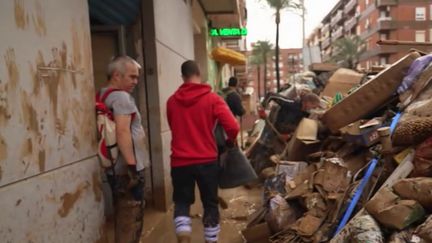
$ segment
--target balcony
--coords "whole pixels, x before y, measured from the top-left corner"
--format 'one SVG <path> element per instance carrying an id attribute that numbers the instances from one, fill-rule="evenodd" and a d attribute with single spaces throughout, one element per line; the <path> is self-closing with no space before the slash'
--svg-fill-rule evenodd
<path id="1" fill-rule="evenodd" d="M 397 53 L 403 50 L 403 47 L 393 46 L 377 46 L 370 49 L 366 51 L 366 52 L 361 55 L 360 60 L 363 61 L 377 56 L 387 54 L 385 55 Z"/>
<path id="2" fill-rule="evenodd" d="M 393 6 L 398 4 L 398 0 L 377 0 L 376 5 L 377 3 L 377 7 L 380 7 Z"/>
<path id="3" fill-rule="evenodd" d="M 392 17 L 382 17 L 378 19 L 378 30 L 392 30 L 397 29 L 396 21 L 393 21 Z"/>
<path id="4" fill-rule="evenodd" d="M 358 19 L 357 17 L 353 17 L 347 21 L 344 25 L 345 31 L 348 32 L 352 30 L 357 24 L 358 23 Z"/>
<path id="5" fill-rule="evenodd" d="M 357 7 L 358 0 L 351 0 L 345 5 L 344 10 L 345 14 L 349 14 L 350 13 L 354 10 L 355 10 L 356 5 Z"/>
<path id="6" fill-rule="evenodd" d="M 321 29 L 321 33 L 324 34 L 329 32 L 330 30 L 330 25 L 329 24 L 325 24 Z"/>
<path id="7" fill-rule="evenodd" d="M 336 30 L 333 32 L 332 33 L 332 42 L 334 42 L 343 36 L 343 30 L 344 30 L 342 26 L 340 27 Z"/>
<path id="8" fill-rule="evenodd" d="M 343 11 L 339 10 L 336 15 L 334 15 L 331 19 L 331 26 L 334 26 L 338 24 L 343 18 Z"/>
<path id="9" fill-rule="evenodd" d="M 323 40 L 321 44 L 322 49 L 325 49 L 329 47 L 331 43 L 331 39 L 329 38 L 327 38 Z"/>

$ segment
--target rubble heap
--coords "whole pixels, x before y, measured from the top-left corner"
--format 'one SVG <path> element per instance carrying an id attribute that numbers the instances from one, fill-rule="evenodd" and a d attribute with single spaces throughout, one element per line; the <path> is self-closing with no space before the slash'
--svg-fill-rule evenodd
<path id="1" fill-rule="evenodd" d="M 293 134 L 279 134 L 274 123 L 281 110 L 276 104 L 266 121 L 266 125 L 257 140 L 248 151 L 251 163 L 264 181 L 264 207 L 252 215 L 247 228 L 243 232 L 247 242 L 270 242 L 274 243 L 293 242 L 432 242 L 432 87 L 432 56 L 413 51 L 362 85 L 364 78 L 354 71 L 340 70 L 333 72 L 324 91 L 334 97 L 323 97 L 324 109 L 301 121 Z M 339 92 L 337 82 L 342 84 Z M 353 85 L 354 89 L 347 87 L 347 84 Z"/>

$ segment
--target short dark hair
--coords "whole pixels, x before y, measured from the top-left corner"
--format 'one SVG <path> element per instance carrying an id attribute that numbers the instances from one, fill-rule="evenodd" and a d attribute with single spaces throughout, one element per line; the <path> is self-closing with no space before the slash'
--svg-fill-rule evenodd
<path id="1" fill-rule="evenodd" d="M 198 66 L 196 62 L 191 60 L 189 60 L 185 62 L 181 65 L 181 72 L 183 77 L 185 78 L 189 78 L 195 75 L 200 76 L 200 71 Z"/>
<path id="2" fill-rule="evenodd" d="M 230 77 L 228 82 L 228 86 L 232 87 L 236 87 L 238 83 L 238 81 L 236 77 Z"/>

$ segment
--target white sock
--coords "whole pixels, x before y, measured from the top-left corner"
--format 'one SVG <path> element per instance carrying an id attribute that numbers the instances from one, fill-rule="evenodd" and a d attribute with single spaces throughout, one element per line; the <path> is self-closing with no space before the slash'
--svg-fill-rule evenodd
<path id="1" fill-rule="evenodd" d="M 192 231 L 192 222 L 190 217 L 183 216 L 179 216 L 174 219 L 174 222 L 177 234 L 182 233 L 191 233 Z"/>
<path id="2" fill-rule="evenodd" d="M 218 235 L 220 231 L 220 226 L 219 224 L 215 227 L 205 227 L 204 231 L 205 235 L 205 240 L 211 242 L 217 242 L 218 240 Z"/>

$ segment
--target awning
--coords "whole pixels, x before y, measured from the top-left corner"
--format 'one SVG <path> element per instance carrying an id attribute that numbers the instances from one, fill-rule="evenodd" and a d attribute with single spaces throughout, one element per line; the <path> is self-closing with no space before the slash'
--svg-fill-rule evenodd
<path id="1" fill-rule="evenodd" d="M 224 64 L 237 65 L 245 65 L 246 63 L 246 56 L 243 54 L 234 50 L 223 47 L 218 47 L 214 48 L 211 54 L 212 54 L 212 58 L 216 61 Z"/>
<path id="2" fill-rule="evenodd" d="M 89 7 L 90 17 L 92 21 L 99 24 L 110 25 L 130 25 L 134 23 L 139 14 L 141 8 L 140 6 L 141 0 L 88 0 Z"/>

